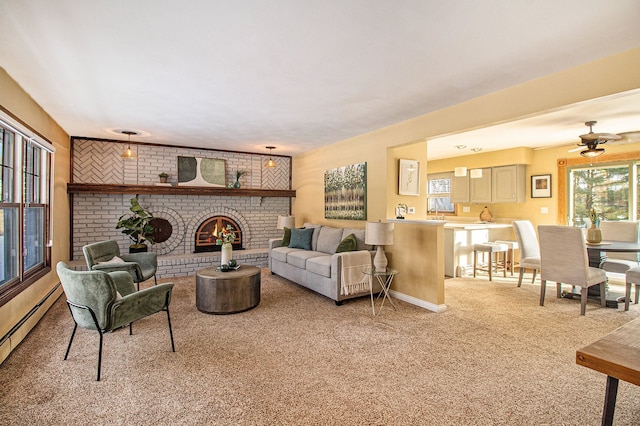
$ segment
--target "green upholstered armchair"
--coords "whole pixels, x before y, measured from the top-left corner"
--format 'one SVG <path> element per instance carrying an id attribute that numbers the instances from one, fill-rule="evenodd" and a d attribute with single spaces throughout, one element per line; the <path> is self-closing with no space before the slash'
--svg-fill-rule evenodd
<path id="1" fill-rule="evenodd" d="M 140 253 L 120 254 L 120 250 L 116 241 L 110 240 L 90 244 L 83 247 L 83 251 L 86 261 L 89 270 L 98 270 L 106 272 L 123 271 L 129 272 L 134 280 L 137 284 L 138 290 L 141 282 L 153 277 L 157 286 L 157 279 L 155 275 L 157 268 L 157 254 L 146 252 Z"/>
<path id="2" fill-rule="evenodd" d="M 175 351 L 169 311 L 173 283 L 166 283 L 147 288 L 140 291 L 136 291 L 131 275 L 123 271 L 108 273 L 101 271 L 76 271 L 69 269 L 68 265 L 61 261 L 57 265 L 57 272 L 62 284 L 70 311 L 75 324 L 69 342 L 64 359 L 66 360 L 78 326 L 87 329 L 98 331 L 100 336 L 97 375 L 97 380 L 100 381 L 103 333 L 111 331 L 129 325 L 129 334 L 132 334 L 132 323 L 140 319 L 161 311 L 166 311 L 170 334 L 172 351 Z"/>

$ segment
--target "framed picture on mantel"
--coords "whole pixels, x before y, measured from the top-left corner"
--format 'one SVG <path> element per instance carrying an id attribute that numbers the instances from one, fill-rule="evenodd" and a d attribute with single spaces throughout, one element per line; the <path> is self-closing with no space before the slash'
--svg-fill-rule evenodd
<path id="1" fill-rule="evenodd" d="M 545 175 L 531 175 L 531 198 L 551 198 L 551 177 L 550 173 Z"/>

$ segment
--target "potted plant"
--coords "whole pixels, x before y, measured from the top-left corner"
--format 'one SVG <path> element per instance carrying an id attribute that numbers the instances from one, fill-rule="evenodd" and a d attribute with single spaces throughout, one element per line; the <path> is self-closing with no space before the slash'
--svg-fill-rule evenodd
<path id="1" fill-rule="evenodd" d="M 158 175 L 160 179 L 161 184 L 162 183 L 167 183 L 167 180 L 169 176 L 166 172 L 162 172 Z"/>
<path id="2" fill-rule="evenodd" d="M 241 185 L 240 184 L 239 180 L 243 175 L 247 173 L 247 171 L 243 170 L 237 170 L 236 173 L 236 180 L 233 186 L 235 188 L 240 188 Z"/>
<path id="3" fill-rule="evenodd" d="M 130 199 L 131 206 L 130 208 L 131 214 L 125 214 L 120 217 L 115 229 L 121 229 L 121 232 L 129 237 L 134 242 L 130 246 L 130 253 L 141 252 L 146 252 L 148 249 L 146 242 L 154 244 L 154 228 L 150 223 L 153 218 L 152 214 L 146 210 L 139 204 L 138 199 L 134 197 Z"/>

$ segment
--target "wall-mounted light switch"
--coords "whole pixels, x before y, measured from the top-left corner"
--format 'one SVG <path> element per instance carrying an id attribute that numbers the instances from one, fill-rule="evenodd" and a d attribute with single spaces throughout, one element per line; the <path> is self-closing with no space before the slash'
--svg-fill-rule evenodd
<path id="1" fill-rule="evenodd" d="M 541 207 L 540 209 L 540 213 L 543 214 L 548 214 L 549 212 L 548 207 Z"/>
<path id="2" fill-rule="evenodd" d="M 410 214 L 415 214 L 415 207 L 408 207 L 408 209 L 407 213 Z"/>

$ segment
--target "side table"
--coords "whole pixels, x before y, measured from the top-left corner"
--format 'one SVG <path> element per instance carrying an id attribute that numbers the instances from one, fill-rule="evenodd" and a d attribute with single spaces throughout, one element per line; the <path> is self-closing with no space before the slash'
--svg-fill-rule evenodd
<path id="1" fill-rule="evenodd" d="M 374 268 L 365 268 L 363 271 L 364 274 L 369 276 L 370 292 L 373 315 L 376 316 L 375 308 L 375 304 L 373 296 L 373 279 L 376 278 L 382 289 L 382 292 L 377 294 L 376 301 L 382 294 L 383 297 L 378 313 L 380 313 L 384 304 L 387 299 L 395 311 L 397 309 L 389 293 L 390 287 L 394 277 L 400 272 L 394 269 L 386 268 L 385 270 L 379 271 Z"/>
<path id="2" fill-rule="evenodd" d="M 243 265 L 236 271 L 223 272 L 211 267 L 196 271 L 196 306 L 199 311 L 211 314 L 230 314 L 242 312 L 256 307 L 260 301 L 261 273 L 259 268 L 247 265 Z"/>

